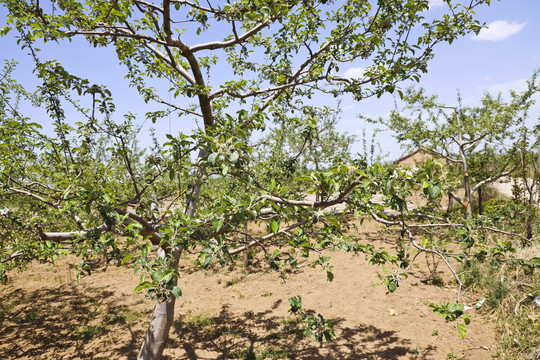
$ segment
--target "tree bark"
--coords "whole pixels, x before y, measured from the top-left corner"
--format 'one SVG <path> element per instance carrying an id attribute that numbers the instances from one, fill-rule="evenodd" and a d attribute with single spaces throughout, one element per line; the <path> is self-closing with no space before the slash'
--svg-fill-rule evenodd
<path id="1" fill-rule="evenodd" d="M 477 191 L 478 191 L 478 211 L 479 215 L 483 215 L 483 206 L 482 191 L 482 187 L 479 187 Z"/>
<path id="2" fill-rule="evenodd" d="M 171 294 L 169 301 L 157 303 L 155 306 L 150 324 L 146 334 L 138 356 L 138 360 L 159 360 L 165 347 L 174 317 L 175 296 Z M 184 213 L 191 217 L 195 214 L 196 206 L 202 183 L 200 181 L 202 171 L 200 168 L 195 176 L 196 181 L 189 196 Z M 174 258 L 171 267 L 178 270 L 179 261 L 183 248 L 178 245 L 174 250 L 173 254 Z M 167 255 L 161 247 L 157 251 L 157 257 L 164 257 Z M 206 152 L 201 149 L 198 155 L 199 160 L 206 156 Z M 173 286 L 177 285 L 177 279 L 175 276 Z"/>
<path id="3" fill-rule="evenodd" d="M 464 169 L 465 173 L 464 178 L 464 183 L 465 197 L 466 201 L 464 202 L 465 204 L 465 217 L 468 218 L 472 218 L 472 191 L 470 182 L 470 178 L 469 176 L 467 163 L 465 161 L 464 165 Z"/>
<path id="4" fill-rule="evenodd" d="M 166 344 L 171 326 L 174 319 L 174 309 L 176 297 L 171 294 L 169 300 L 165 302 L 159 302 L 155 305 L 151 321 L 142 344 L 138 357 L 138 360 L 156 360 L 160 359 Z M 180 256 L 182 252 L 182 247 L 178 247 L 174 252 L 174 262 L 170 265 L 177 269 Z M 165 257 L 166 253 L 162 248 L 158 248 L 158 257 Z M 176 286 L 177 282 L 177 278 L 175 276 L 173 286 Z"/>

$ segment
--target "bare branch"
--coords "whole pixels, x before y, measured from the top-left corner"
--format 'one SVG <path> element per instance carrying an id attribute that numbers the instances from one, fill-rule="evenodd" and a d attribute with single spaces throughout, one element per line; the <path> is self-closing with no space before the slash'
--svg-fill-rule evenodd
<path id="1" fill-rule="evenodd" d="M 428 252 L 436 255 L 440 257 L 450 270 L 454 276 L 458 284 L 458 291 L 456 301 L 457 304 L 459 301 L 463 285 L 457 273 L 450 264 L 444 255 L 437 251 L 432 249 L 425 248 L 419 245 L 410 231 L 407 225 L 402 222 L 402 228 L 407 234 L 410 240 L 414 247 L 421 251 Z"/>
<path id="2" fill-rule="evenodd" d="M 152 3 L 146 1 L 140 0 L 132 0 L 137 4 L 143 5 L 145 6 L 158 11 L 162 13 L 163 13 L 163 9 Z"/>
<path id="3" fill-rule="evenodd" d="M 499 174 L 485 179 L 477 183 L 472 189 L 473 193 L 477 191 L 480 187 L 487 183 L 491 183 L 494 182 L 500 178 L 509 175 L 514 172 L 517 166 L 514 166 L 512 169 L 506 172 L 503 172 Z"/>
<path id="4" fill-rule="evenodd" d="M 456 159 L 449 157 L 451 156 L 446 155 L 441 152 L 432 149 L 428 149 L 422 146 L 419 146 L 419 148 L 423 151 L 439 156 L 451 162 L 459 163 L 461 160 Z"/>
<path id="5" fill-rule="evenodd" d="M 213 50 L 225 48 L 233 46 L 244 42 L 251 37 L 256 34 L 271 23 L 277 19 L 277 17 L 269 17 L 251 29 L 247 31 L 243 34 L 231 40 L 227 41 L 218 41 L 200 44 L 189 47 L 189 51 L 193 53 L 203 50 Z"/>
<path id="6" fill-rule="evenodd" d="M 308 81 L 303 81 L 294 83 L 290 83 L 279 86 L 267 88 L 265 89 L 255 90 L 245 93 L 238 93 L 230 92 L 225 89 L 221 89 L 209 95 L 211 99 L 221 96 L 225 93 L 233 97 L 242 99 L 259 95 L 287 89 L 295 86 L 302 85 L 315 81 L 315 80 L 310 80 Z M 319 80 L 323 78 L 321 78 L 315 79 Z"/>
<path id="7" fill-rule="evenodd" d="M 31 192 L 11 187 L 7 188 L 15 193 L 17 193 L 22 194 L 33 198 L 37 200 L 58 210 L 59 206 L 58 205 L 46 200 L 42 197 Z M 81 218 L 80 217 L 74 214 L 69 215 L 77 224 L 80 228 L 84 228 L 84 224 Z"/>
<path id="8" fill-rule="evenodd" d="M 230 255 L 234 255 L 243 251 L 247 250 L 251 247 L 256 245 L 260 245 L 260 243 L 264 241 L 272 238 L 283 233 L 285 233 L 291 230 L 307 223 L 313 219 L 311 218 L 293 224 L 279 230 L 275 233 L 271 233 L 254 240 L 244 245 L 230 251 L 229 252 Z"/>
<path id="9" fill-rule="evenodd" d="M 15 188 L 13 187 L 9 187 L 8 190 L 12 191 L 15 193 L 23 194 L 24 195 L 29 196 L 52 207 L 56 209 L 58 209 L 58 205 L 46 200 L 42 197 L 33 193 L 20 189 Z"/>
<path id="10" fill-rule="evenodd" d="M 99 31 L 79 30 L 67 31 L 63 33 L 67 36 L 83 35 L 88 36 L 99 36 L 120 37 L 133 38 L 143 40 L 145 40 L 163 45 L 167 45 L 167 43 L 150 36 L 128 32 L 123 29 L 119 28 L 115 28 L 116 31 Z"/>
<path id="11" fill-rule="evenodd" d="M 164 61 L 172 67 L 185 79 L 192 85 L 196 85 L 196 82 L 192 75 L 188 73 L 186 69 L 185 69 L 176 62 L 172 63 L 174 62 L 169 58 L 162 52 L 153 46 L 147 43 L 144 43 L 144 46 L 150 50 L 155 55 L 160 59 Z"/>
<path id="12" fill-rule="evenodd" d="M 105 224 L 100 225 L 100 226 L 93 228 L 81 231 L 69 232 L 43 232 L 40 227 L 38 230 L 40 239 L 44 240 L 59 241 L 74 240 L 80 237 L 86 236 L 86 235 L 94 233 L 98 233 L 107 232 L 111 230 L 109 226 Z"/>
<path id="13" fill-rule="evenodd" d="M 212 13 L 218 15 L 222 15 L 222 16 L 226 15 L 225 12 L 214 9 L 211 6 L 210 8 L 204 7 L 196 3 L 186 0 L 170 0 L 171 3 L 178 3 L 182 5 L 187 5 L 199 10 L 201 10 L 205 12 Z"/>
<path id="14" fill-rule="evenodd" d="M 168 102 L 161 99 L 156 99 L 154 100 L 165 105 L 172 107 L 177 110 L 194 115 L 200 117 L 202 117 L 202 114 L 199 113 L 188 109 L 187 108 L 183 108 L 176 105 Z"/>
<path id="15" fill-rule="evenodd" d="M 257 202 L 263 199 L 271 201 L 275 203 L 293 206 L 310 207 L 314 209 L 317 208 L 325 208 L 344 202 L 346 197 L 357 185 L 361 184 L 361 180 L 365 177 L 361 176 L 354 181 L 342 192 L 334 199 L 329 201 L 318 201 L 296 200 L 290 200 L 268 194 L 264 194 L 255 199 L 254 202 Z"/>

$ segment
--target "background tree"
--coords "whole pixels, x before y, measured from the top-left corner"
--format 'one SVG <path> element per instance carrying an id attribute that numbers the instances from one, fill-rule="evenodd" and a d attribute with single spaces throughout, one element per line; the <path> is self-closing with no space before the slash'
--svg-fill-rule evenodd
<path id="1" fill-rule="evenodd" d="M 256 181 L 256 171 L 250 166 L 253 150 L 249 138 L 254 131 L 263 129 L 268 121 L 284 118 L 278 110 L 287 108 L 305 113 L 316 107 L 308 100 L 316 93 L 336 95 L 350 92 L 357 100 L 395 90 L 400 80 L 417 79 L 426 69 L 435 45 L 481 29 L 472 16 L 474 8 L 490 0 L 471 0 L 464 6 L 449 0 L 441 17 L 427 22 L 423 14 L 429 8 L 428 0 L 392 1 L 240 1 L 224 4 L 202 4 L 185 0 L 89 2 L 62 0 L 47 4 L 14 0 L 1 0 L 9 12 L 8 23 L 0 32 L 17 31 L 20 42 L 33 56 L 41 83 L 36 93 L 35 105 L 47 108 L 56 137 L 45 137 L 35 123 L 18 130 L 19 114 L 12 110 L 5 129 L 37 142 L 15 162 L 3 154 L 1 199 L 10 204 L 30 199 L 9 221 L 20 223 L 27 233 L 11 232 L 2 253 L 13 254 L 28 248 L 48 249 L 50 259 L 67 250 L 86 257 L 97 251 L 138 264 L 143 274 L 138 289 L 158 300 L 139 357 L 147 359 L 160 358 L 173 318 L 175 299 L 182 295 L 176 284 L 180 255 L 185 248 L 199 248 L 201 265 L 206 267 L 214 257 L 226 263 L 234 254 L 278 236 L 289 236 L 296 228 L 294 248 L 302 248 L 304 256 L 310 249 L 327 246 L 329 240 L 341 242 L 335 218 L 324 223 L 326 238 L 311 240 L 306 235 L 321 216 L 321 209 L 346 201 L 359 213 L 372 206 L 368 200 L 382 177 L 397 176 L 376 167 L 369 171 L 340 164 L 334 167 L 323 184 L 334 197 L 322 202 L 307 202 L 299 191 L 272 181 L 262 184 Z M 94 46 L 113 46 L 127 71 L 127 76 L 146 102 L 155 102 L 163 107 L 146 115 L 155 122 L 173 112 L 189 116 L 199 127 L 191 134 L 169 134 L 164 153 L 150 154 L 140 163 L 127 142 L 132 137 L 132 115 L 128 113 L 122 122 L 115 118 L 109 90 L 72 75 L 58 63 L 37 58 L 36 43 L 67 40 L 80 36 Z M 239 245 L 229 234 L 243 234 L 246 219 L 268 222 L 268 234 Z M 233 179 L 238 193 L 207 193 L 204 186 L 217 176 Z M 341 78 L 338 67 L 356 60 L 369 62 L 363 77 L 355 79 Z M 279 268 L 286 259 L 294 258 L 295 251 L 266 254 L 272 267 Z M 95 143 L 101 135 L 114 140 L 104 155 L 96 155 Z M 82 117 L 80 123 L 69 123 L 63 109 L 66 104 L 72 104 Z M 403 206 L 398 190 L 385 189 L 391 206 Z M 165 95 L 147 84 L 152 77 L 169 84 Z M 319 336 L 331 336 L 322 317 L 313 322 Z M 72 92 L 93 100 L 88 110 L 82 107 Z M 298 297 L 290 300 L 294 310 L 302 310 Z M 321 180 L 314 177 L 308 187 L 321 188 Z M 156 209 L 156 198 L 167 196 L 169 200 Z M 317 263 L 327 270 L 325 258 L 318 258 Z M 37 227 L 31 223 L 36 216 L 40 219 Z M 9 255 L 1 264 L 14 261 Z M 88 270 L 88 263 L 81 263 L 81 269 Z M 125 243 L 119 240 L 119 235 L 128 237 Z"/>
<path id="2" fill-rule="evenodd" d="M 405 109 L 392 111 L 389 119 L 379 119 L 378 121 L 394 131 L 399 142 L 408 144 L 412 149 L 419 149 L 443 158 L 452 169 L 457 169 L 465 192 L 465 200 L 461 198 L 451 190 L 450 196 L 461 204 L 465 210 L 466 217 L 471 217 L 473 196 L 483 186 L 511 173 L 515 168 L 512 156 L 504 155 L 497 156 L 498 164 L 492 162 L 491 171 L 485 172 L 486 168 L 471 169 L 471 162 L 473 158 L 481 162 L 481 158 L 485 159 L 488 153 L 511 154 L 515 152 L 511 145 L 516 143 L 516 132 L 526 119 L 528 109 L 534 103 L 531 99 L 534 92 L 526 91 L 520 94 L 511 91 L 511 101 L 505 102 L 500 94 L 495 98 L 487 92 L 481 100 L 481 105 L 474 107 L 464 107 L 458 95 L 458 106 L 447 106 L 438 102 L 436 96 L 428 96 L 423 89 L 416 90 L 410 87 L 403 98 L 407 104 Z M 480 156 L 483 148 L 487 152 Z"/>
<path id="3" fill-rule="evenodd" d="M 282 181 L 290 181 L 295 177 L 302 175 L 307 176 L 314 172 L 320 174 L 325 171 L 340 163 L 347 163 L 352 160 L 351 147 L 355 140 L 355 136 L 345 133 L 338 132 L 335 127 L 337 123 L 340 111 L 339 107 L 335 110 L 324 108 L 317 112 L 297 118 L 290 119 L 286 118 L 270 130 L 268 134 L 260 141 L 261 145 L 256 152 L 261 163 L 258 167 L 268 169 L 261 180 L 263 182 L 269 181 L 273 178 Z M 322 192 L 317 192 L 317 201 L 322 199 Z"/>

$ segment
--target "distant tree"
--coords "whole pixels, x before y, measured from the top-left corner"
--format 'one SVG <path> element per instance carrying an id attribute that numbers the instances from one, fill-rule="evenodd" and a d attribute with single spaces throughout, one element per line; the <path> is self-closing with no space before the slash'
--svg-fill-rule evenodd
<path id="1" fill-rule="evenodd" d="M 452 190 L 449 195 L 465 208 L 466 217 L 472 217 L 472 208 L 473 194 L 481 190 L 482 186 L 512 173 L 516 166 L 514 157 L 517 131 L 524 123 L 529 107 L 534 103 L 531 99 L 534 92 L 528 90 L 523 93 L 510 92 L 511 101 L 504 101 L 501 94 L 495 97 L 486 92 L 477 107 L 464 107 L 459 96 L 457 106 L 448 106 L 437 101 L 437 96 L 427 96 L 424 90 L 409 88 L 403 97 L 406 104 L 405 109 L 395 109 L 387 120 L 380 117 L 378 121 L 394 132 L 398 142 L 407 144 L 412 148 L 420 149 L 445 159 L 454 172 L 459 174 L 466 198 L 462 199 Z M 478 167 L 472 168 L 473 163 Z"/>
<path id="2" fill-rule="evenodd" d="M 300 118 L 290 119 L 285 119 L 274 127 L 270 131 L 260 142 L 261 146 L 257 149 L 262 168 L 271 170 L 265 174 L 268 181 L 272 177 L 290 182 L 293 176 L 306 175 L 313 173 L 321 174 L 321 171 L 326 171 L 340 163 L 347 163 L 352 160 L 351 147 L 355 140 L 355 136 L 345 133 L 338 132 L 335 127 L 337 123 L 340 110 L 338 105 L 337 110 L 324 108 L 317 114 L 304 115 Z M 322 193 L 318 192 L 318 199 Z"/>
<path id="3" fill-rule="evenodd" d="M 137 264 L 142 275 L 137 291 L 144 291 L 157 303 L 138 358 L 144 359 L 160 358 L 173 320 L 175 299 L 182 296 L 177 284 L 180 256 L 184 249 L 198 248 L 200 266 L 207 266 L 215 258 L 224 264 L 242 251 L 276 237 L 291 237 L 292 251 L 267 252 L 267 260 L 275 270 L 329 244 L 353 251 L 372 251 L 342 238 L 337 217 L 323 215 L 322 209 L 344 202 L 357 214 L 370 213 L 374 208 L 369 199 L 384 182 L 389 207 L 403 208 L 403 197 L 414 180 L 375 165 L 371 170 L 341 163 L 331 168 L 323 182 L 332 198 L 318 202 L 306 201 L 300 191 L 274 181 L 258 182 L 258 174 L 265 170 L 252 167 L 254 149 L 249 137 L 274 119 L 295 122 L 293 113 L 280 114 L 280 110 L 289 108 L 308 115 L 324 104 L 308 100 L 316 94 L 335 96 L 348 93 L 358 100 L 399 90 L 398 83 L 407 79 L 418 80 L 432 57 L 434 46 L 480 30 L 481 26 L 472 16 L 474 9 L 490 0 L 471 0 L 464 6 L 448 0 L 440 16 L 427 22 L 428 0 L 354 1 L 237 1 L 218 4 L 179 0 L 157 2 L 137 0 L 95 1 L 60 0 L 47 4 L 15 0 L 0 1 L 8 12 L 8 24 L 0 29 L 2 36 L 14 29 L 20 43 L 33 57 L 40 84 L 36 92 L 26 93 L 13 81 L 4 87 L 2 132 L 19 140 L 2 144 L 7 151 L 0 152 L 1 202 L 8 210 L 3 211 L 2 268 L 20 266 L 34 258 L 52 261 L 61 253 L 74 253 L 83 257 L 79 269 L 90 273 L 88 258 L 99 252 L 110 258 Z M 69 73 L 59 62 L 40 59 L 36 44 L 69 40 L 78 37 L 86 39 L 91 46 L 113 46 L 129 80 L 145 101 L 161 105 L 146 116 L 156 122 L 174 112 L 190 117 L 196 130 L 189 134 L 168 134 L 162 152 L 149 153 L 140 160 L 128 142 L 133 136 L 132 113 L 118 122 L 109 90 Z M 54 133 L 51 137 L 17 110 L 10 93 L 47 110 Z M 307 315 L 310 331 L 319 339 L 333 337 L 325 319 Z M 340 67 L 360 60 L 365 70 L 361 77 L 351 79 L 340 76 Z M 267 222 L 267 234 L 258 238 L 245 233 L 246 220 Z M 211 192 L 207 186 L 219 178 L 231 181 L 223 191 Z M 79 115 L 76 123 L 66 117 L 64 106 L 73 106 Z M 326 257 L 319 256 L 314 264 L 322 266 L 332 278 Z M 315 176 L 304 186 L 319 190 L 322 180 Z M 299 296 L 289 299 L 293 310 L 303 312 Z M 110 146 L 98 149 L 102 137 L 110 138 Z M 148 85 L 161 80 L 167 91 Z M 323 219 L 324 232 L 312 230 Z M 395 289 L 395 280 L 388 280 L 389 289 Z"/>

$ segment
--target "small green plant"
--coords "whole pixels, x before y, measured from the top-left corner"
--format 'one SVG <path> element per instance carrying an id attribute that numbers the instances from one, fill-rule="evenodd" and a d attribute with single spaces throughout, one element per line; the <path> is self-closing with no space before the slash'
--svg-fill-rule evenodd
<path id="1" fill-rule="evenodd" d="M 531 353 L 534 359 L 534 354 L 540 343 L 540 322 L 534 317 L 538 315 L 538 308 L 532 301 L 540 291 L 540 275 L 535 258 L 537 243 L 529 249 L 523 249 L 520 258 L 515 258 L 510 262 L 489 262 L 478 259 L 472 259 L 464 261 L 460 274 L 464 284 L 469 291 L 474 290 L 484 302 L 477 302 L 477 308 L 494 313 L 498 318 L 500 324 L 505 324 L 501 328 L 503 349 L 497 357 L 504 359 L 512 359 L 521 358 L 525 354 Z"/>
<path id="2" fill-rule="evenodd" d="M 238 351 L 229 353 L 227 357 L 231 359 L 254 360 L 263 360 L 270 359 L 274 360 L 283 359 L 295 359 L 296 355 L 289 350 L 283 348 L 277 347 L 270 347 L 256 353 L 250 348 L 246 347 Z"/>
<path id="3" fill-rule="evenodd" d="M 462 319 L 464 323 L 457 323 L 457 328 L 460 336 L 463 340 L 466 335 L 466 327 L 470 322 L 470 316 L 464 313 L 464 306 L 460 304 L 454 303 L 448 303 L 439 305 L 434 303 L 428 303 L 427 305 L 432 308 L 434 312 L 440 314 L 447 321 L 454 321 Z"/>
<path id="4" fill-rule="evenodd" d="M 87 325 L 77 331 L 82 337 L 85 342 L 89 341 L 93 338 L 102 334 L 106 332 L 106 327 L 104 326 L 98 326 L 100 325 L 95 326 Z"/>
<path id="5" fill-rule="evenodd" d="M 301 296 L 295 296 L 288 299 L 291 306 L 290 311 L 293 313 L 300 313 L 302 316 L 302 321 L 307 324 L 302 336 L 307 337 L 313 334 L 317 341 L 322 342 L 323 339 L 329 342 L 336 338 L 333 328 L 331 320 L 325 320 L 323 316 L 319 314 L 315 316 L 307 314 L 303 309 L 301 301 Z"/>
<path id="6" fill-rule="evenodd" d="M 244 280 L 245 278 L 245 276 L 241 277 L 236 277 L 232 279 L 226 281 L 226 286 L 229 287 L 234 285 Z"/>

